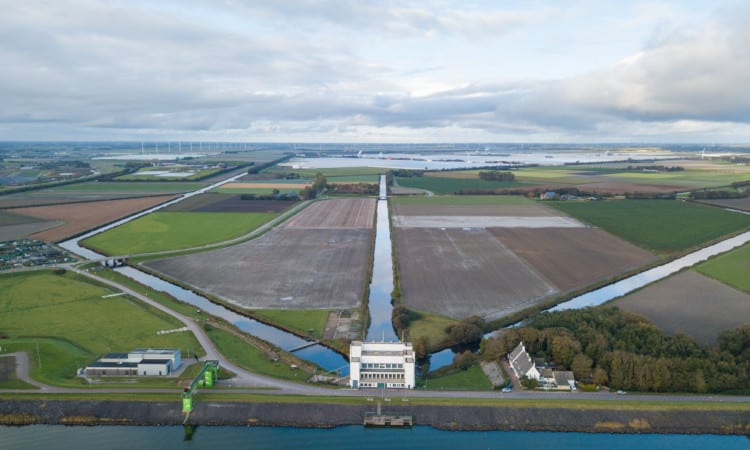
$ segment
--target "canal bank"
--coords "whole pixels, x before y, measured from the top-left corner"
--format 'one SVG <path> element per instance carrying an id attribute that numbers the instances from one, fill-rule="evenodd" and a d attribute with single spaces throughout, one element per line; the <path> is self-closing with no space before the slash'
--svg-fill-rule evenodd
<path id="1" fill-rule="evenodd" d="M 628 406 L 618 402 L 610 407 L 597 400 L 588 405 L 578 402 L 575 407 L 564 407 L 565 402 L 561 400 L 561 407 L 551 407 L 548 401 L 540 408 L 536 402 L 498 404 L 487 406 L 450 406 L 411 404 L 394 398 L 392 402 L 383 402 L 383 413 L 408 414 L 412 416 L 416 425 L 425 425 L 439 429 L 475 431 L 484 430 L 510 430 L 609 433 L 657 433 L 750 435 L 750 410 L 744 408 L 732 409 L 723 405 L 719 408 L 683 409 Z M 25 425 L 40 424 L 63 425 L 122 425 L 167 426 L 183 424 L 180 402 L 21 400 L 11 399 L 0 402 L 0 425 Z M 229 402 L 201 401 L 190 417 L 190 425 L 231 426 L 284 426 L 308 428 L 330 428 L 348 425 L 362 425 L 365 416 L 377 409 L 374 401 L 360 404 L 313 402 L 298 403 L 281 401 L 257 402 Z"/>

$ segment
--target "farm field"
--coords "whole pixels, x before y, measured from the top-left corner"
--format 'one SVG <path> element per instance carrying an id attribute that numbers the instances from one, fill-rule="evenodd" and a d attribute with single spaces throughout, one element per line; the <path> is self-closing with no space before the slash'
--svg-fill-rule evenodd
<path id="1" fill-rule="evenodd" d="M 3 293 L 0 303 L 0 328 L 7 337 L 3 342 L 3 348 L 9 351 L 25 350 L 31 355 L 36 355 L 38 345 L 42 368 L 34 364 L 32 368 L 34 378 L 45 383 L 56 384 L 82 384 L 80 380 L 74 378 L 76 369 L 111 351 L 125 352 L 137 347 L 179 347 L 185 356 L 193 352 L 204 353 L 191 333 L 174 333 L 157 335 L 156 331 L 180 328 L 183 324 L 164 314 L 126 296 L 101 298 L 116 291 L 94 284 L 74 274 L 58 275 L 48 271 L 12 274 L 0 276 L 0 289 Z"/>
<path id="2" fill-rule="evenodd" d="M 750 294 L 750 245 L 745 245 L 741 247 L 724 254 L 715 257 L 695 267 L 694 270 Z"/>
<path id="3" fill-rule="evenodd" d="M 649 250 L 662 254 L 678 253 L 730 234 L 750 227 L 750 215 L 726 211 L 721 209 L 692 203 L 670 200 L 618 200 L 614 201 L 576 202 L 555 201 L 548 204 L 582 221 L 603 229 L 626 240 Z"/>
<path id="4" fill-rule="evenodd" d="M 110 230 L 87 239 L 82 244 L 106 255 L 127 255 L 190 248 L 213 243 L 217 243 L 244 235 L 276 217 L 277 213 L 203 213 L 181 212 L 155 212 Z"/>
<path id="5" fill-rule="evenodd" d="M 384 173 L 385 169 L 369 167 L 350 167 L 330 168 L 308 169 L 296 169 L 286 166 L 277 166 L 263 172 L 273 174 L 296 174 L 305 179 L 315 179 L 317 173 L 322 173 L 326 178 L 335 177 L 369 177 L 378 175 Z"/>
<path id="6" fill-rule="evenodd" d="M 589 228 L 543 203 L 522 197 L 468 196 L 407 198 L 395 200 L 393 218 L 401 289 L 405 305 L 412 309 L 459 319 L 474 314 L 493 320 L 535 305 L 556 295 L 582 288 L 658 260 L 657 256 L 601 230 Z"/>
<path id="7" fill-rule="evenodd" d="M 7 211 L 0 210 L 0 241 L 5 241 L 19 239 L 61 224 L 62 222 L 54 220 L 48 221 L 38 218 L 14 213 Z"/>
<path id="8" fill-rule="evenodd" d="M 57 226 L 33 233 L 28 236 L 37 239 L 55 241 L 61 241 L 78 234 L 154 206 L 172 199 L 172 196 L 152 196 L 137 198 L 92 202 L 73 203 L 61 205 L 53 205 L 12 209 L 13 213 L 31 216 L 43 220 L 59 222 Z"/>
<path id="9" fill-rule="evenodd" d="M 430 172 L 421 177 L 396 177 L 396 182 L 398 186 L 409 188 L 414 188 L 426 190 L 438 194 L 452 194 L 464 190 L 470 190 L 479 189 L 486 190 L 512 188 L 527 185 L 517 181 L 507 182 L 482 180 L 478 178 L 478 174 L 475 178 L 450 178 L 446 176 L 433 176 Z"/>
<path id="10" fill-rule="evenodd" d="M 165 212 L 244 212 L 253 213 L 268 212 L 279 213 L 288 209 L 297 204 L 296 202 L 288 201 L 264 200 L 243 200 L 239 195 L 225 194 L 214 192 L 210 192 L 193 196 L 165 208 L 160 211 Z"/>
<path id="11" fill-rule="evenodd" d="M 150 262 L 147 266 L 247 309 L 347 309 L 359 306 L 363 294 L 369 256 L 375 205 L 375 199 L 342 199 L 317 202 L 302 211 L 286 223 L 253 240 L 218 250 Z"/>
<path id="12" fill-rule="evenodd" d="M 395 228 L 395 235 L 402 297 L 407 307 L 460 319 L 473 315 L 479 315 L 487 319 L 499 318 L 533 305 L 543 299 L 558 293 L 558 289 L 484 229 Z"/>
<path id="13" fill-rule="evenodd" d="M 598 229 L 584 228 L 573 229 L 563 228 L 532 229 L 527 228 L 490 228 L 490 233 L 539 272 L 562 292 L 578 289 L 659 260 L 655 255 Z"/>
<path id="14" fill-rule="evenodd" d="M 155 182 L 85 182 L 51 188 L 0 196 L 0 208 L 11 208 L 73 203 L 90 201 L 124 199 L 138 197 L 169 195 L 192 191 L 204 186 L 204 183 Z"/>
<path id="15" fill-rule="evenodd" d="M 587 192 L 606 194 L 623 194 L 629 192 L 669 192 L 727 185 L 733 182 L 750 179 L 750 167 L 712 161 L 692 160 L 673 160 L 654 163 L 618 163 L 572 166 L 546 166 L 521 168 L 514 172 L 519 182 L 540 185 L 552 185 L 576 187 Z M 684 171 L 666 172 L 645 172 L 641 170 L 622 170 L 629 166 L 669 165 L 683 167 Z"/>
<path id="16" fill-rule="evenodd" d="M 373 225 L 376 203 L 375 199 L 352 198 L 348 199 L 341 199 L 321 201 L 316 202 L 309 206 L 301 213 L 282 224 L 282 228 L 298 228 L 302 229 L 319 228 L 325 229 L 348 228 L 362 228 L 371 229 Z"/>
<path id="17" fill-rule="evenodd" d="M 693 271 L 684 271 L 610 303 L 624 310 L 640 314 L 668 333 L 673 334 L 682 333 L 692 337 L 700 344 L 707 345 L 715 344 L 720 333 L 725 330 L 732 329 L 745 323 L 750 315 L 750 295 L 739 291 L 724 284 Z"/>

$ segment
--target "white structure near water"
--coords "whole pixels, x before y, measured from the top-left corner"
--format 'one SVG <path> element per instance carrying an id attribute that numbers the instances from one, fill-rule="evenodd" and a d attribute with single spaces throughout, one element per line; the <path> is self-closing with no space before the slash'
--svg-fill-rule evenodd
<path id="1" fill-rule="evenodd" d="M 390 388 L 411 389 L 415 388 L 415 358 L 412 344 L 408 342 L 371 342 L 353 341 L 350 346 L 350 386 L 355 389 L 362 388 Z"/>

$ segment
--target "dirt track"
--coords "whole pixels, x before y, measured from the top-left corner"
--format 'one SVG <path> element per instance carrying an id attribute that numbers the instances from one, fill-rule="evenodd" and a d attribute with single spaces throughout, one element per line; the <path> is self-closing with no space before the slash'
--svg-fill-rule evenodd
<path id="1" fill-rule="evenodd" d="M 621 309 L 641 314 L 661 328 L 671 334 L 683 333 L 692 337 L 700 344 L 714 345 L 721 331 L 734 328 L 747 322 L 750 315 L 750 295 L 744 293 L 694 271 L 686 271 L 649 286 L 614 302 Z"/>

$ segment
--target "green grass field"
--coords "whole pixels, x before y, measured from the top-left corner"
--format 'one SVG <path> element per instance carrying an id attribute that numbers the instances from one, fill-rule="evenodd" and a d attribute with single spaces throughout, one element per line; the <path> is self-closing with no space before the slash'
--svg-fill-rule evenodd
<path id="1" fill-rule="evenodd" d="M 263 320 L 294 330 L 301 335 L 308 336 L 318 339 L 322 338 L 328 315 L 333 310 L 320 310 L 316 309 L 308 310 L 288 310 L 264 309 L 262 310 L 254 310 L 252 314 Z M 311 334 L 308 330 L 313 330 Z"/>
<path id="2" fill-rule="evenodd" d="M 748 293 L 750 293 L 750 243 L 739 248 L 713 258 L 706 262 L 699 265 L 693 269 L 697 271 Z"/>
<path id="3" fill-rule="evenodd" d="M 618 200 L 614 201 L 579 202 L 548 202 L 547 204 L 591 225 L 602 228 L 628 241 L 661 254 L 668 254 L 684 251 L 721 237 L 750 227 L 750 216 L 728 211 L 718 208 L 674 200 Z"/>
<path id="4" fill-rule="evenodd" d="M 444 340 L 447 336 L 445 329 L 451 325 L 455 325 L 459 321 L 442 316 L 421 311 L 415 313 L 420 317 L 411 321 L 408 330 L 408 338 L 413 342 L 424 336 L 428 339 L 429 343 L 433 346 Z"/>
<path id="5" fill-rule="evenodd" d="M 208 213 L 186 212 L 157 212 L 140 218 L 85 240 L 84 244 L 102 253 L 110 255 L 121 255 L 183 249 L 224 241 L 247 233 L 278 216 L 274 213 Z"/>
<path id="6" fill-rule="evenodd" d="M 468 190 L 481 189 L 486 190 L 510 188 L 526 185 L 517 181 L 511 182 L 488 181 L 477 178 L 453 178 L 424 176 L 422 177 L 413 177 L 397 178 L 397 182 L 398 186 L 428 190 L 436 194 L 452 194 L 462 190 Z"/>
<path id="7" fill-rule="evenodd" d="M 478 390 L 489 389 L 493 387 L 479 365 L 474 365 L 465 370 L 455 370 L 445 375 L 434 378 L 431 377 L 427 379 L 420 378 L 417 383 L 429 390 Z"/>
<path id="8" fill-rule="evenodd" d="M 115 292 L 108 288 L 95 284 L 75 274 L 58 275 L 45 271 L 13 274 L 0 276 L 0 329 L 7 337 L 3 342 L 3 351 L 27 351 L 32 363 L 32 376 L 40 382 L 59 385 L 80 385 L 82 381 L 73 377 L 76 370 L 108 352 L 125 352 L 137 347 L 155 347 L 180 348 L 184 355 L 203 352 L 194 335 L 185 332 L 157 335 L 157 331 L 179 328 L 185 325 L 175 319 L 155 309 L 126 296 L 101 298 Z"/>
<path id="9" fill-rule="evenodd" d="M 327 182 L 330 184 L 363 183 L 379 183 L 379 174 L 373 174 L 371 175 L 361 175 L 339 176 L 331 176 L 327 177 Z"/>
<path id="10" fill-rule="evenodd" d="M 466 195 L 442 195 L 438 196 L 402 196 L 390 197 L 390 201 L 398 205 L 412 205 L 416 204 L 435 205 L 516 205 L 533 204 L 534 201 L 522 196 L 515 196 L 501 195 L 503 196 L 485 195 L 474 196 Z"/>

